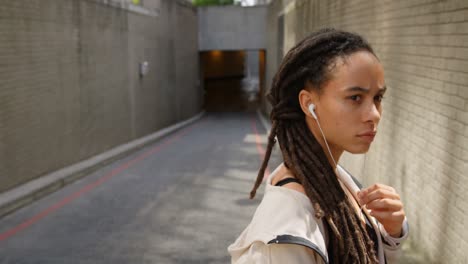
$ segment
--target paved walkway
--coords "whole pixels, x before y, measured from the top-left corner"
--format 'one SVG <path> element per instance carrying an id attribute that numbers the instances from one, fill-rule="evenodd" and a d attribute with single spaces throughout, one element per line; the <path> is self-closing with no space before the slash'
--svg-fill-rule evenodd
<path id="1" fill-rule="evenodd" d="M 106 166 L 84 178 L 0 220 L 0 263 L 214 263 L 229 263 L 226 248 L 247 224 L 260 198 L 249 200 L 248 195 L 260 163 L 259 151 L 265 146 L 256 142 L 265 141 L 265 131 L 256 114 L 208 114 L 198 121 L 123 159 Z"/>

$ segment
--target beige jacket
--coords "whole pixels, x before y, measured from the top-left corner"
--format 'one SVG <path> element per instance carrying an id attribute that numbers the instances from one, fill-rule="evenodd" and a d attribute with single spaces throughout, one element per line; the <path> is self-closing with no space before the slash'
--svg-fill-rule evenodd
<path id="1" fill-rule="evenodd" d="M 232 263 L 286 263 L 290 264 L 299 263 L 328 263 L 328 258 L 326 246 L 328 238 L 322 222 L 314 217 L 314 211 L 307 196 L 292 189 L 271 185 L 271 180 L 278 171 L 279 167 L 267 179 L 265 194 L 250 223 L 233 244 L 228 247 Z M 379 250 L 378 255 L 380 263 L 396 263 L 401 250 L 401 243 L 408 235 L 408 224 L 405 218 L 402 238 L 394 238 L 388 235 L 382 225 L 378 224 L 376 220 L 372 218 L 374 229 L 379 230 L 378 241 Z M 349 173 L 339 166 L 338 170 L 340 179 L 353 195 L 360 189 L 354 181 Z"/>

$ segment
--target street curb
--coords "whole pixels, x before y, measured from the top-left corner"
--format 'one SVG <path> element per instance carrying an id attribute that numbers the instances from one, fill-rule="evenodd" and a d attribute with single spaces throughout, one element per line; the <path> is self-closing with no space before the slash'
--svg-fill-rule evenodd
<path id="1" fill-rule="evenodd" d="M 69 184 L 114 161 L 140 149 L 164 136 L 192 123 L 201 118 L 206 113 L 202 111 L 194 117 L 162 129 L 152 134 L 129 142 L 113 148 L 103 153 L 94 156 L 88 159 L 43 176 L 0 194 L 0 218 L 1 218 L 47 195 L 60 189 Z"/>

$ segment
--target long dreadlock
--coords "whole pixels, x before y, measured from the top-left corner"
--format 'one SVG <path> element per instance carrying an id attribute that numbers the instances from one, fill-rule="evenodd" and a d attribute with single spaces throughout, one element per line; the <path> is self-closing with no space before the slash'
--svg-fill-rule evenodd
<path id="1" fill-rule="evenodd" d="M 279 69 L 274 78 L 268 98 L 273 107 L 270 116 L 272 127 L 268 139 L 268 144 L 266 154 L 250 195 L 252 199 L 261 183 L 277 136 L 285 165 L 300 181 L 315 210 L 315 217 L 319 219 L 325 218 L 324 223 L 328 225 L 330 230 L 328 251 L 335 263 L 378 263 L 374 245 L 364 225 L 345 194 L 323 149 L 306 125 L 305 116 L 300 107 L 298 97 L 299 93 L 308 84 L 315 89 L 320 90 L 323 84 L 330 79 L 334 64 L 338 58 L 345 58 L 355 52 L 360 51 L 367 51 L 375 55 L 373 50 L 366 40 L 360 36 L 352 33 L 333 29 L 324 29 L 314 33 L 300 42 L 287 53 L 282 62 Z"/>

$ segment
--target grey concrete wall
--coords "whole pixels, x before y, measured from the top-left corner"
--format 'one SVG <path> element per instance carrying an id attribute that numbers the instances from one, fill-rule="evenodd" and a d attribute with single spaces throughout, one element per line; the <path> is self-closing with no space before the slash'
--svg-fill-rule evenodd
<path id="1" fill-rule="evenodd" d="M 427 258 L 426 263 L 467 263 L 468 255 L 468 173 L 468 2 L 452 0 L 440 1 L 413 0 L 407 1 L 360 1 L 336 0 L 330 1 L 308 0 L 285 1 L 277 0 L 271 4 L 268 16 L 267 87 L 271 87 L 271 79 L 278 66 L 278 50 L 282 44 L 285 51 L 309 33 L 323 27 L 331 26 L 360 33 L 371 42 L 384 67 L 388 89 L 384 103 L 383 117 L 376 140 L 368 154 L 355 156 L 345 155 L 340 162 L 366 184 L 380 182 L 392 185 L 399 191 L 406 206 L 406 211 L 411 227 L 411 239 L 407 246 L 414 252 L 419 252 Z M 284 15 L 284 36 L 279 38 L 280 26 L 280 15 Z M 264 105 L 264 110 L 268 113 L 269 107 Z"/>
<path id="2" fill-rule="evenodd" d="M 266 48 L 266 41 L 265 36 L 266 26 L 267 6 L 248 7 L 232 6 L 211 6 L 207 7 L 198 7 L 199 31 L 199 47 L 200 51 L 217 50 L 243 50 L 250 49 L 257 50 Z"/>
<path id="3" fill-rule="evenodd" d="M 77 162 L 196 114 L 201 110 L 201 92 L 197 85 L 198 75 L 197 17 L 196 10 L 184 1 L 158 0 L 159 14 L 151 9 L 142 12 L 128 11 L 116 1 L 66 0 L 60 1 L 40 0 L 34 1 L 13 1 L 2 3 L 0 10 L 0 129 L 0 192 Z M 149 74 L 141 79 L 138 73 L 138 64 L 142 61 L 149 61 Z M 145 0 L 146 5 L 153 0 Z"/>

